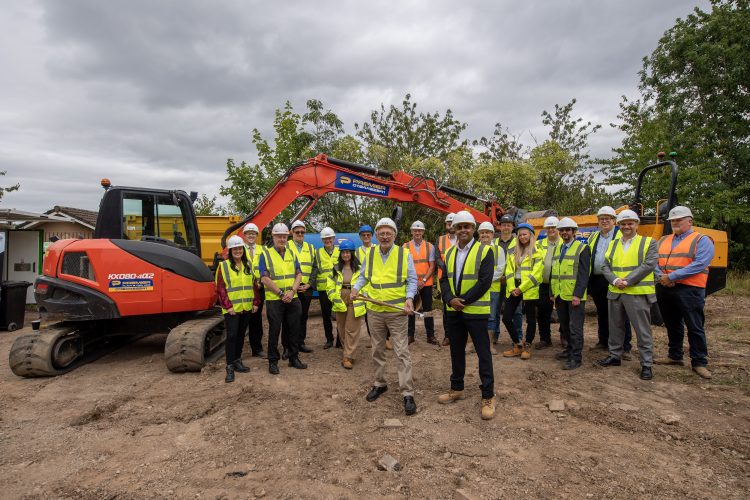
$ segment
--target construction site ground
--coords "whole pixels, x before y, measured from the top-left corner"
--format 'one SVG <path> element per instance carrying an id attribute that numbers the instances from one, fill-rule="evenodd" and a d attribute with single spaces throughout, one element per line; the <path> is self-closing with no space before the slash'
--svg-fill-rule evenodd
<path id="1" fill-rule="evenodd" d="M 370 351 L 364 341 L 352 371 L 340 367 L 340 349 L 321 350 L 324 340 L 320 314 L 310 317 L 308 343 L 315 351 L 302 357 L 310 369 L 298 371 L 280 363 L 281 375 L 269 375 L 266 360 L 244 356 L 252 372 L 238 375 L 236 383 L 224 384 L 224 361 L 215 362 L 200 373 L 171 374 L 163 363 L 164 335 L 145 338 L 65 375 L 54 378 L 20 379 L 3 364 L 0 374 L 0 497 L 5 498 L 400 498 L 523 498 L 527 497 L 600 498 L 746 498 L 750 489 L 750 335 L 750 298 L 722 294 L 707 300 L 707 325 L 713 381 L 702 381 L 686 367 L 655 367 L 654 381 L 640 381 L 638 358 L 603 371 L 591 365 L 602 353 L 587 350 L 596 342 L 594 315 L 587 315 L 584 366 L 572 372 L 562 371 L 552 349 L 533 351 L 531 361 L 494 357 L 497 415 L 492 421 L 481 421 L 476 355 L 469 355 L 466 382 L 468 398 L 451 405 L 438 405 L 437 396 L 449 388 L 450 362 L 448 349 L 427 345 L 423 327 L 418 320 L 417 341 L 411 347 L 418 414 L 404 416 L 393 351 L 389 352 L 389 389 L 375 404 L 364 401 L 372 382 Z M 400 462 L 401 471 L 380 471 L 377 463 L 387 453 Z M 18 332 L 0 334 L 0 359 L 5 359 Z M 655 326 L 655 355 L 666 354 L 666 331 Z M 564 404 L 562 411 L 551 411 L 548 403 Z M 510 341 L 504 333 L 501 347 L 507 349 Z M 437 314 L 437 330 L 442 334 L 442 320 Z"/>

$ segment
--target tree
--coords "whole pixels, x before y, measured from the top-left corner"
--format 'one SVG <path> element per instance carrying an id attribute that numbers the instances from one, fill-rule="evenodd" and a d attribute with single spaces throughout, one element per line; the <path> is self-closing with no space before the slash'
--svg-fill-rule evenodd
<path id="1" fill-rule="evenodd" d="M 202 194 L 193 204 L 195 214 L 199 216 L 212 216 L 227 215 L 227 209 L 221 206 L 216 204 L 217 197 L 215 196 L 209 198 L 206 194 Z"/>
<path id="2" fill-rule="evenodd" d="M 20 189 L 20 183 L 15 184 L 15 185 L 7 187 L 0 187 L 0 200 L 2 199 L 5 194 L 6 193 L 16 191 Z M 0 171 L 0 176 L 5 176 L 7 173 L 7 171 Z"/>

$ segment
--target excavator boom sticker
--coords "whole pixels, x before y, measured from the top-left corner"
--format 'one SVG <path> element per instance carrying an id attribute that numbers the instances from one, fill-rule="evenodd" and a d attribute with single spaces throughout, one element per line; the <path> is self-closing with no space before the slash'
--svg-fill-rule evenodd
<path id="1" fill-rule="evenodd" d="M 133 274 L 111 274 L 108 276 L 109 280 L 109 291 L 112 292 L 150 291 L 154 291 L 154 286 L 153 273 L 144 273 L 139 275 Z"/>
<path id="2" fill-rule="evenodd" d="M 386 197 L 389 195 L 389 186 L 379 184 L 352 174 L 341 172 L 337 172 L 336 176 L 335 187 L 341 189 L 354 192 Z"/>

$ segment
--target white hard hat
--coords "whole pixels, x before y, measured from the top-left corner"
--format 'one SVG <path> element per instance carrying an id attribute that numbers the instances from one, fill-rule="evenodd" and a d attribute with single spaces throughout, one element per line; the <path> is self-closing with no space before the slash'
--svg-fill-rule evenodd
<path id="1" fill-rule="evenodd" d="M 640 223 L 640 219 L 637 213 L 632 210 L 627 209 L 620 212 L 617 216 L 617 223 L 621 223 L 621 222 L 629 220 L 633 220 Z"/>
<path id="2" fill-rule="evenodd" d="M 452 224 L 457 225 L 461 223 L 469 223 L 476 226 L 476 222 L 473 216 L 470 212 L 466 211 L 459 211 L 453 219 Z"/>
<path id="3" fill-rule="evenodd" d="M 413 222 L 410 228 L 412 230 L 424 230 L 426 229 L 424 223 L 418 220 Z"/>
<path id="4" fill-rule="evenodd" d="M 610 206 L 604 206 L 599 209 L 597 213 L 597 217 L 602 216 L 609 216 L 616 217 L 617 215 L 614 209 Z"/>
<path id="5" fill-rule="evenodd" d="M 668 220 L 678 219 L 686 217 L 694 217 L 691 211 L 688 207 L 682 206 L 675 206 L 670 210 L 667 221 Z"/>
<path id="6" fill-rule="evenodd" d="M 260 232 L 257 225 L 251 222 L 251 223 L 246 224 L 243 229 L 243 233 L 251 231 L 253 231 L 256 233 L 260 233 Z"/>
<path id="7" fill-rule="evenodd" d="M 289 228 L 283 223 L 278 223 L 273 226 L 272 231 L 272 235 L 288 235 L 289 233 Z"/>
<path id="8" fill-rule="evenodd" d="M 335 237 L 335 233 L 333 229 L 329 227 L 325 227 L 320 233 L 321 240 L 322 239 L 331 237 Z"/>
<path id="9" fill-rule="evenodd" d="M 240 236 L 234 235 L 227 240 L 227 248 L 230 249 L 237 247 L 244 247 L 244 242 L 243 240 Z"/>
<path id="10" fill-rule="evenodd" d="M 375 227 L 376 230 L 381 227 L 388 227 L 392 228 L 396 233 L 397 231 L 397 227 L 395 223 L 391 218 L 385 217 L 380 219 L 379 219 Z"/>
<path id="11" fill-rule="evenodd" d="M 550 216 L 545 219 L 543 226 L 545 228 L 556 228 L 560 225 L 558 223 L 560 222 L 558 218 L 554 216 Z"/>
<path id="12" fill-rule="evenodd" d="M 491 231 L 494 233 L 495 229 L 492 223 L 488 221 L 485 221 L 480 224 L 478 228 L 478 231 Z"/>
<path id="13" fill-rule="evenodd" d="M 445 222 L 453 222 L 454 218 L 457 215 L 454 213 L 448 213 L 445 218 Z"/>
<path id="14" fill-rule="evenodd" d="M 292 224 L 291 229 L 293 230 L 298 227 L 302 227 L 304 230 L 305 226 L 305 223 L 300 220 L 295 220 Z"/>
<path id="15" fill-rule="evenodd" d="M 577 229 L 578 227 L 577 223 L 571 218 L 569 217 L 565 217 L 559 221 L 556 226 L 558 229 L 567 228 L 572 228 Z"/>

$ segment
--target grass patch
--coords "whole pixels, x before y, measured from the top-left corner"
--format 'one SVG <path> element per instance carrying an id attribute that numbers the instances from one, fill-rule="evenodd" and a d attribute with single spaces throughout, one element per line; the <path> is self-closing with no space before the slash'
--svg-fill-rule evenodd
<path id="1" fill-rule="evenodd" d="M 725 289 L 717 293 L 721 295 L 729 295 L 746 297 L 750 297 L 750 272 L 740 271 L 729 271 L 727 275 L 727 284 Z"/>

